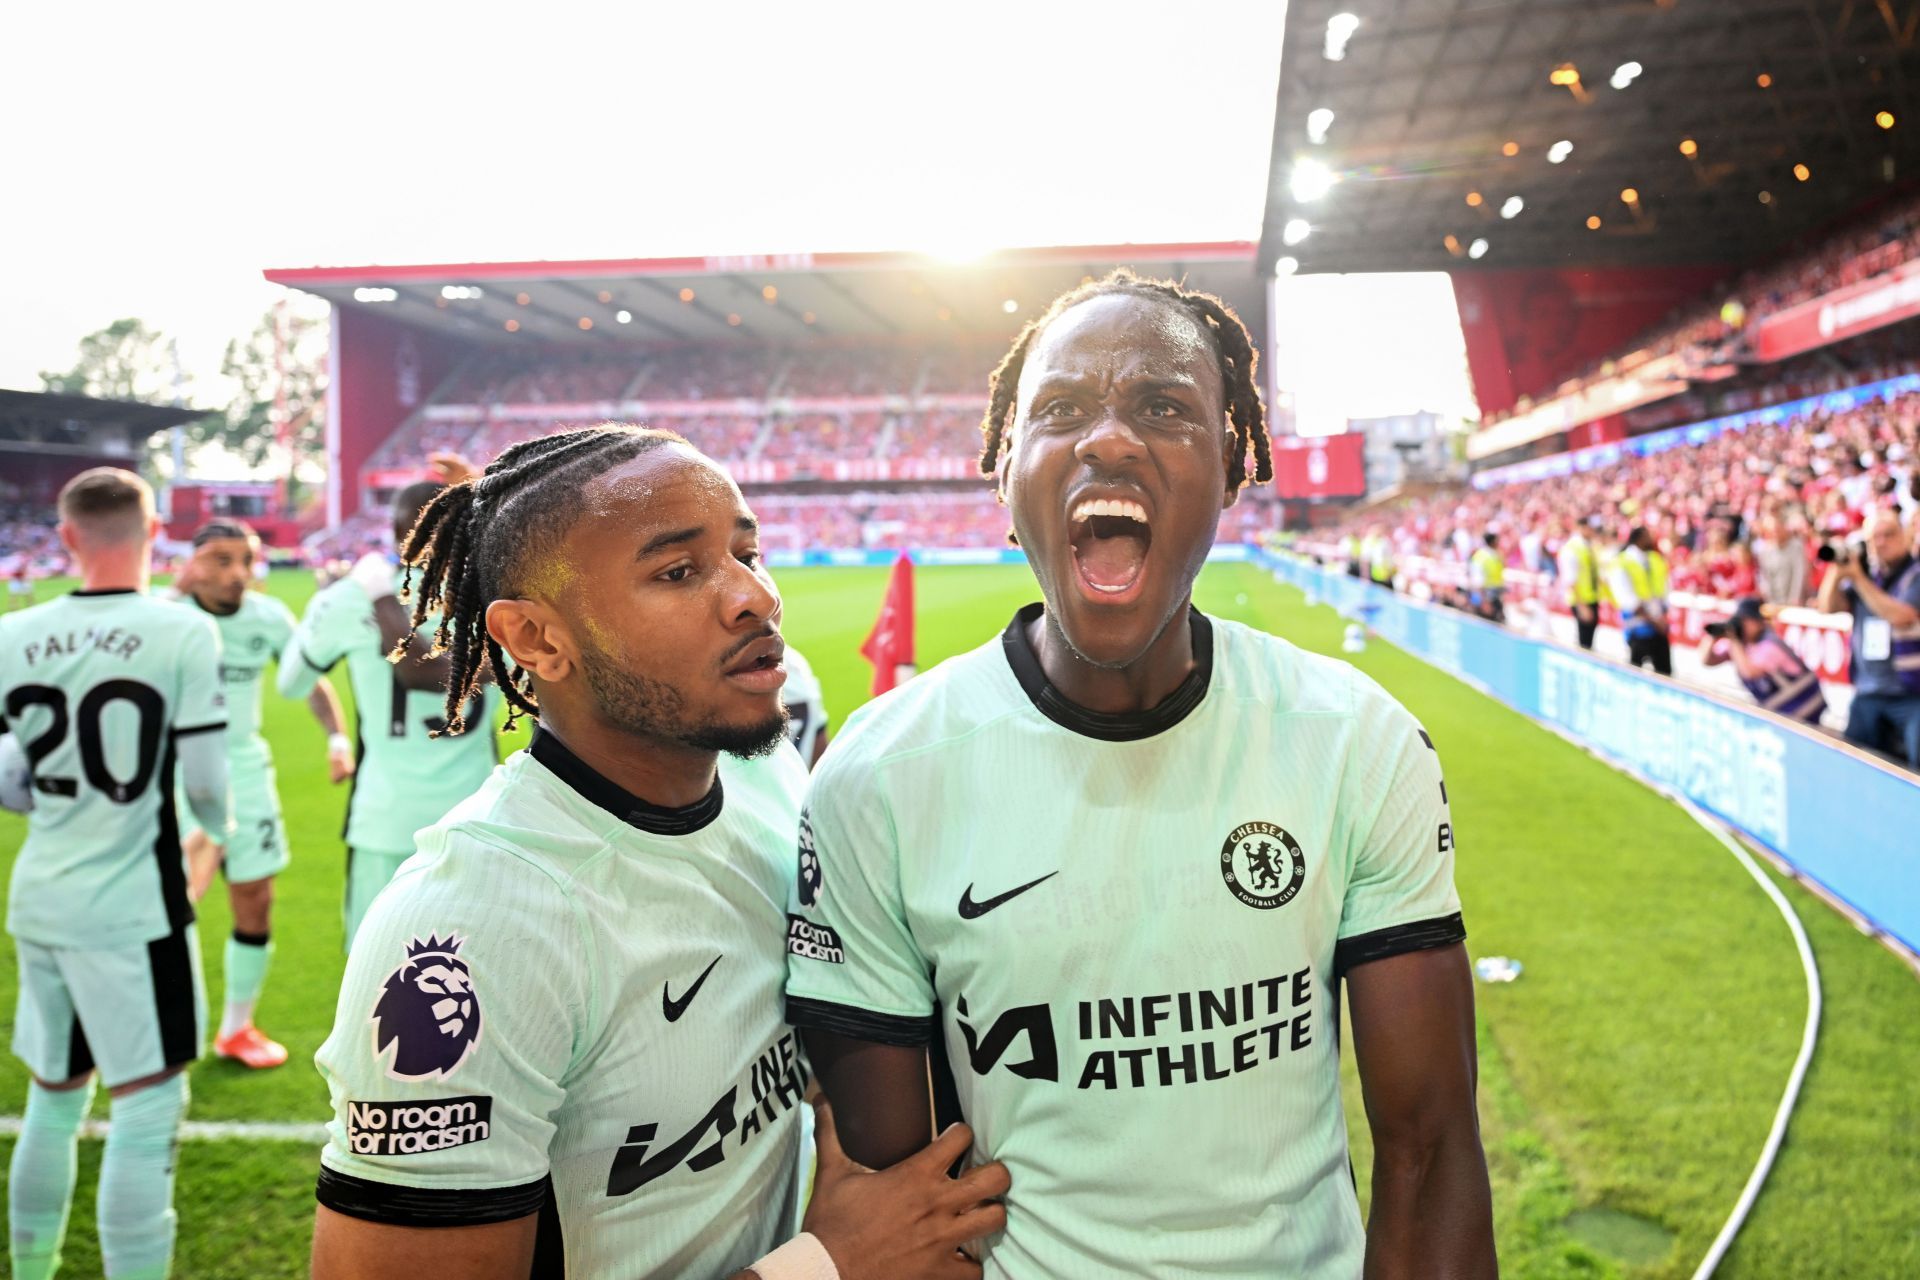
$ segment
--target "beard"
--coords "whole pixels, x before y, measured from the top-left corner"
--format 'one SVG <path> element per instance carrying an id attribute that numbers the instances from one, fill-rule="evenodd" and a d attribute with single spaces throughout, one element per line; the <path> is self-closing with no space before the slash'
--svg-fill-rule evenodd
<path id="1" fill-rule="evenodd" d="M 770 755 L 787 736 L 788 718 L 784 704 L 760 722 L 729 723 L 715 718 L 697 719 L 687 713 L 684 696 L 674 687 L 628 669 L 589 639 L 582 645 L 582 663 L 586 680 L 600 713 L 607 722 L 634 736 L 668 741 L 699 750 L 723 752 L 746 760 Z"/>

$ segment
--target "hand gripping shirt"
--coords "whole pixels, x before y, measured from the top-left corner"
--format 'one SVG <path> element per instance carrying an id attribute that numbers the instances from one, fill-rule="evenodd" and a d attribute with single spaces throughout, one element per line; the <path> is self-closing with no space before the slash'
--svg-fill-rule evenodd
<path id="1" fill-rule="evenodd" d="M 474 698 L 480 705 L 469 709 L 470 730 L 457 736 L 431 736 L 445 725 L 443 694 L 404 688 L 382 647 L 373 602 L 359 584 L 345 578 L 320 591 L 309 604 L 296 633 L 298 662 L 283 669 L 279 691 L 290 697 L 304 696 L 324 672 L 344 658 L 355 701 L 358 763 L 347 808 L 346 841 L 353 848 L 393 853 L 412 850 L 416 832 L 432 825 L 480 787 L 498 760 L 492 727 L 501 696 L 490 686 Z"/>
<path id="2" fill-rule="evenodd" d="M 1096 714 L 1075 706 L 1048 682 L 1027 639 L 1037 604 L 1022 611 L 1000 640 L 947 662 L 852 715 L 815 774 L 803 823 L 787 986 L 790 1022 L 871 1041 L 914 1046 L 942 1036 L 978 1158 L 1004 1160 L 1012 1176 L 1007 1228 L 984 1251 L 987 1277 L 1359 1277 L 1365 1251 L 1338 1088 L 1337 978 L 1352 966 L 1465 938 L 1452 881 L 1453 836 L 1438 756 L 1414 719 L 1362 673 L 1241 625 L 1190 615 L 1196 668 L 1160 705 L 1137 715 Z"/>
<path id="3" fill-rule="evenodd" d="M 758 761 L 723 757 L 715 790 L 687 809 L 655 808 L 604 779 L 544 730 L 420 841 L 420 849 L 375 902 L 353 944 L 332 1033 L 316 1056 L 334 1104 L 318 1187 L 319 1202 L 352 1217 L 413 1226 L 474 1225 L 539 1214 L 537 1276 L 690 1278 L 732 1276 L 790 1234 L 797 1188 L 803 1073 L 782 1009 L 784 910 L 805 771 L 788 745 Z"/>
<path id="4" fill-rule="evenodd" d="M 175 740 L 186 735 L 226 731 L 228 715 L 220 678 L 221 642 L 213 621 L 195 609 L 129 590 L 74 593 L 0 618 L 0 690 L 6 729 L 16 735 L 33 766 L 35 796 L 27 837 L 13 865 L 7 928 L 14 935 L 49 948 L 114 948 L 154 941 L 192 920 L 174 800 Z"/>

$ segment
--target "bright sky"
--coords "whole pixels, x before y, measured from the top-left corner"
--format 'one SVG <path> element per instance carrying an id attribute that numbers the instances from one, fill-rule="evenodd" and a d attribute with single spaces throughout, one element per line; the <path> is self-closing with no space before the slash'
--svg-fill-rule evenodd
<path id="1" fill-rule="evenodd" d="M 38 388 L 38 370 L 70 366 L 79 336 L 127 314 L 174 334 L 204 402 L 227 339 L 245 332 L 277 293 L 259 277 L 266 266 L 900 248 L 954 251 L 1004 245 L 1258 238 L 1285 7 L 1272 1 L 1069 5 L 991 0 L 963 5 L 791 4 L 419 5 L 340 0 L 324 5 L 17 5 L 6 21 L 10 68 L 0 83 L 0 171 L 14 176 L 0 246 L 10 305 L 0 309 L 0 386 Z M 1457 322 L 1443 281 L 1295 282 L 1300 305 L 1284 327 L 1305 430 L 1338 428 L 1341 418 L 1429 407 L 1459 413 L 1465 394 Z"/>

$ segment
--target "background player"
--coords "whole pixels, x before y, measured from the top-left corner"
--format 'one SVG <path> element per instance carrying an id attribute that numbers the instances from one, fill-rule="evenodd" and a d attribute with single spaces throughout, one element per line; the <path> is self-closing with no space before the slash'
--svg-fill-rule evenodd
<path id="1" fill-rule="evenodd" d="M 193 537 L 193 553 L 173 586 L 180 596 L 213 617 L 222 637 L 221 675 L 227 699 L 229 771 L 234 801 L 234 831 L 224 847 L 196 828 L 187 837 L 190 891 L 197 901 L 217 867 L 225 872 L 234 925 L 225 949 L 225 998 L 222 1020 L 214 1041 L 214 1053 L 256 1069 L 277 1067 L 286 1061 L 287 1049 L 258 1030 L 252 1018 L 270 965 L 273 878 L 287 866 L 290 856 L 270 751 L 261 731 L 260 690 L 268 659 L 284 664 L 297 622 L 282 601 L 251 589 L 260 543 L 250 527 L 219 519 L 202 526 Z M 337 785 L 353 776 L 354 764 L 339 701 L 330 683 L 321 677 L 307 693 L 307 701 L 325 736 L 330 780 Z"/>
<path id="2" fill-rule="evenodd" d="M 797 649 L 789 645 L 784 652 L 787 678 L 782 695 L 788 718 L 788 734 L 808 767 L 813 767 L 823 755 L 829 740 L 829 720 L 822 687 L 810 664 Z"/>
<path id="3" fill-rule="evenodd" d="M 445 491 L 425 512 L 407 550 L 424 567 L 415 620 L 443 612 L 435 637 L 454 659 L 445 707 L 449 730 L 462 729 L 477 677 L 490 671 L 514 709 L 539 721 L 532 743 L 435 828 L 367 917 L 346 969 L 334 1032 L 317 1056 L 336 1108 L 319 1182 L 313 1273 L 321 1280 L 464 1276 L 723 1277 L 751 1264 L 764 1280 L 973 1274 L 954 1246 L 999 1224 L 1004 1170 L 989 1167 L 951 1183 L 944 1170 L 967 1146 L 958 1128 L 905 1169 L 882 1176 L 853 1169 L 825 1134 L 810 1235 L 786 1244 L 797 1188 L 802 1069 L 782 1012 L 785 876 L 805 773 L 784 742 L 779 597 L 758 558 L 756 525 L 726 473 L 672 434 L 604 426 L 510 447 L 479 481 Z"/>
<path id="4" fill-rule="evenodd" d="M 1473 998 L 1452 871 L 1452 830 L 1437 755 L 1412 717 L 1354 668 L 1191 609 L 1191 593 L 1227 503 L 1271 468 L 1251 345 L 1241 322 L 1215 298 L 1121 273 L 1066 294 L 1023 332 L 992 378 L 982 468 L 996 473 L 1045 603 L 1020 610 L 999 641 L 950 661 L 854 714 L 815 775 L 803 837 L 788 1001 L 855 1159 L 880 1168 L 924 1146 L 930 1133 L 927 1046 L 943 1032 L 960 1103 L 986 1153 L 1009 1167 L 1008 1229 L 988 1254 L 987 1275 L 1360 1276 L 1410 1278 L 1494 1274 L 1489 1184 L 1476 1126 Z M 1375 1152 L 1371 1222 L 1363 1229 L 1352 1185 L 1338 1085 L 1338 989 L 1344 979 Z"/>
<path id="5" fill-rule="evenodd" d="M 447 736 L 442 703 L 452 667 L 446 655 L 428 659 L 425 644 L 416 638 L 401 661 L 389 661 L 389 654 L 409 631 L 404 609 L 396 597 L 402 575 L 393 558 L 375 553 L 361 559 L 347 576 L 323 589 L 309 603 L 278 673 L 278 690 L 287 697 L 304 696 L 332 666 L 344 659 L 356 706 L 358 767 L 348 802 L 345 834 L 348 859 L 344 910 L 346 939 L 349 947 L 370 902 L 414 849 L 414 833 L 435 823 L 483 783 L 499 757 L 492 727 L 499 701 L 497 693 L 485 686 L 473 690 L 465 719 L 473 731 Z M 423 507 L 446 487 L 438 481 L 421 481 L 400 491 L 392 508 L 395 545 L 403 544 Z"/>
<path id="6" fill-rule="evenodd" d="M 204 998 L 174 804 L 176 768 L 189 805 L 207 830 L 225 836 L 230 820 L 219 633 L 207 617 L 147 596 L 150 545 L 159 524 L 149 486 L 130 472 L 99 467 L 76 476 L 61 492 L 59 537 L 78 567 L 83 587 L 67 596 L 0 618 L 0 689 L 7 731 L 31 762 L 31 789 L 28 834 L 13 868 L 8 915 L 20 967 L 13 1049 L 33 1076 L 7 1185 L 13 1275 L 19 1280 L 43 1280 L 57 1270 L 76 1174 L 76 1135 L 92 1101 L 96 1073 L 113 1095 L 111 1122 L 99 1176 L 98 1232 L 108 1277 L 163 1277 L 170 1268 L 176 1220 L 171 1206 L 175 1141 L 189 1098 L 184 1069 L 200 1052 Z"/>

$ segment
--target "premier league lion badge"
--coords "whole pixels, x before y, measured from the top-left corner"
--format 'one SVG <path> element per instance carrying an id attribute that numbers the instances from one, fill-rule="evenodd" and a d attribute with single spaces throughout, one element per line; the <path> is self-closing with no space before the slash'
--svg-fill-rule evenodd
<path id="1" fill-rule="evenodd" d="M 823 885 L 823 877 L 814 839 L 809 813 L 803 810 L 800 821 L 798 849 L 798 898 L 802 907 L 810 909 L 818 903 Z"/>
<path id="2" fill-rule="evenodd" d="M 386 1074 L 395 1079 L 411 1080 L 447 1077 L 462 1063 L 480 1039 L 481 1012 L 469 965 L 457 955 L 463 940 L 450 934 L 444 939 L 431 934 L 424 942 L 417 938 L 406 946 L 406 960 L 388 976 L 371 1016 L 376 1060 L 393 1048 L 393 1057 Z"/>
<path id="3" fill-rule="evenodd" d="M 1220 855 L 1221 874 L 1229 891 L 1245 905 L 1264 910 L 1277 908 L 1292 900 L 1304 883 L 1305 859 L 1300 846 L 1288 832 L 1271 822 L 1249 822 L 1238 827 L 1227 837 Z"/>

